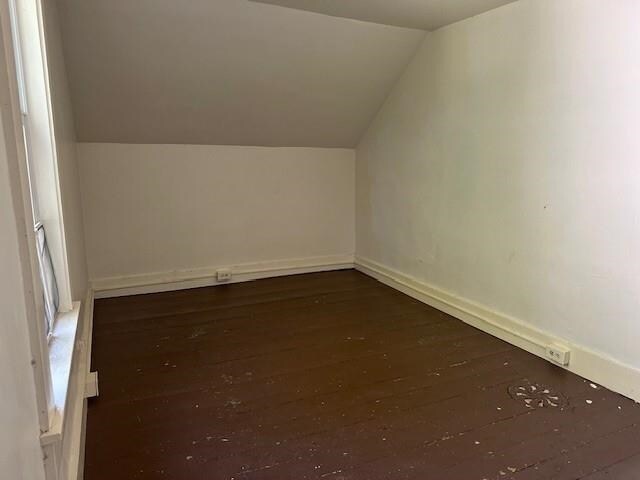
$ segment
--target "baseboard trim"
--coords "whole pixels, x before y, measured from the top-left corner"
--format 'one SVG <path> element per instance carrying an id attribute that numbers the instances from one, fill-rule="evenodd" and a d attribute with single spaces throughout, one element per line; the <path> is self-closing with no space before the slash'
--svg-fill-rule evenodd
<path id="1" fill-rule="evenodd" d="M 95 299 L 186 289 L 217 285 L 221 283 L 235 283 L 280 276 L 354 268 L 354 255 L 333 255 L 331 256 L 313 257 L 231 265 L 221 265 L 212 267 L 128 276 L 103 278 L 92 280 L 92 287 L 95 292 Z M 216 271 L 223 268 L 232 270 L 233 277 L 230 282 L 216 282 Z"/>
<path id="2" fill-rule="evenodd" d="M 83 479 L 85 440 L 86 416 L 87 403 L 85 397 L 85 385 L 90 366 L 91 345 L 93 318 L 94 293 L 90 288 L 82 305 L 82 309 L 78 327 L 78 333 L 74 347 L 75 351 L 71 371 L 69 390 L 69 397 L 67 401 L 65 417 L 59 444 L 53 446 L 52 451 L 57 458 L 56 478 L 60 480 L 79 480 Z"/>
<path id="3" fill-rule="evenodd" d="M 355 269 L 380 281 L 385 284 L 418 300 L 453 316 L 483 331 L 521 348 L 546 360 L 545 353 L 547 344 L 556 343 L 567 345 L 571 350 L 570 364 L 565 369 L 628 397 L 636 401 L 640 401 L 640 369 L 624 364 L 608 356 L 536 328 L 522 321 L 489 309 L 479 304 L 451 294 L 366 258 L 355 257 Z"/>
<path id="4" fill-rule="evenodd" d="M 80 364 L 78 366 L 78 399 L 81 403 L 76 420 L 77 425 L 74 434 L 74 446 L 77 446 L 70 466 L 68 480 L 83 480 L 84 476 L 85 451 L 86 443 L 86 426 L 88 405 L 85 391 L 83 387 L 86 385 L 86 380 L 91 372 L 91 366 L 94 308 L 95 293 L 93 289 L 89 288 L 87 295 L 85 306 L 85 314 L 83 320 L 82 340 L 81 349 L 82 355 Z"/>

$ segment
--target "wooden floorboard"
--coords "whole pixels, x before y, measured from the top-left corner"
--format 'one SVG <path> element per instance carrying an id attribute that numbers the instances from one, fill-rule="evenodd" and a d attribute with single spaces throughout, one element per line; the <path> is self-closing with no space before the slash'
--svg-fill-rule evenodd
<path id="1" fill-rule="evenodd" d="M 565 371 L 421 303 L 354 270 L 284 277 L 215 287 L 95 300 L 92 368 L 100 373 L 100 397 L 89 401 L 84 479 L 266 480 L 487 479 L 630 479 L 640 479 L 640 407 L 634 402 Z"/>

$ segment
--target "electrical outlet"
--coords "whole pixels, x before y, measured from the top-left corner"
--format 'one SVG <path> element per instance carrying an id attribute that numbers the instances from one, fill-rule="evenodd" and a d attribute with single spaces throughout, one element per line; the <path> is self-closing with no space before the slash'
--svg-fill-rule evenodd
<path id="1" fill-rule="evenodd" d="M 223 282 L 230 281 L 232 277 L 232 273 L 230 269 L 220 269 L 216 271 L 216 278 L 218 282 Z"/>
<path id="2" fill-rule="evenodd" d="M 552 344 L 547 346 L 546 350 L 546 354 L 547 358 L 557 364 L 565 366 L 569 364 L 570 356 L 570 349 L 565 346 L 556 344 Z"/>

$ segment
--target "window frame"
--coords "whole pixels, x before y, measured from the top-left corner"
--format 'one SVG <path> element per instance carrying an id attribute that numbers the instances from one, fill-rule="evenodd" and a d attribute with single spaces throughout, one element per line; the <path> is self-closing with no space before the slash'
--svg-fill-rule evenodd
<path id="1" fill-rule="evenodd" d="M 41 0 L 8 0 L 10 15 L 12 42 L 13 46 L 24 160 L 27 166 L 28 189 L 30 193 L 34 235 L 39 223 L 44 226 L 53 262 L 59 298 L 58 314 L 71 311 L 73 307 L 65 236 L 56 144 L 47 55 L 44 34 L 44 24 Z M 47 192 L 39 191 L 38 173 L 45 172 Z M 52 338 L 55 326 L 55 317 L 50 325 L 45 319 L 48 341 Z M 32 135 L 34 125 L 38 127 L 39 140 L 36 146 Z M 49 205 L 48 212 L 43 212 L 42 203 Z M 40 187 L 43 182 L 40 174 Z"/>
<path id="2" fill-rule="evenodd" d="M 63 220 L 58 163 L 44 31 L 44 24 L 41 0 L 0 0 L 0 5 L 6 69 L 8 74 L 12 119 L 12 131 L 15 140 L 10 147 L 16 156 L 17 164 L 16 180 L 19 184 L 21 207 L 26 241 L 21 254 L 23 264 L 27 267 L 25 280 L 28 293 L 26 302 L 39 422 L 41 434 L 49 433 L 60 417 L 55 400 L 51 360 L 52 348 L 57 345 L 55 320 L 49 327 L 44 316 L 43 286 L 40 277 L 40 269 L 36 243 L 36 227 L 42 219 L 39 207 L 41 200 L 37 186 L 32 189 L 33 172 L 32 161 L 36 156 L 29 155 L 32 145 L 30 113 L 36 111 L 42 132 L 38 150 L 45 153 L 39 160 L 47 163 L 48 175 L 50 217 L 48 221 L 52 231 L 46 231 L 50 246 L 52 236 L 57 244 L 58 265 L 54 267 L 59 293 L 58 317 L 78 313 L 78 302 L 72 303 L 70 280 Z M 27 60 L 24 46 L 25 38 L 29 43 L 29 54 Z M 29 91 L 34 82 L 37 90 L 36 95 Z M 37 98 L 38 104 L 32 109 L 33 103 Z M 26 78 L 31 74 L 31 84 Z M 27 62 L 32 68 L 29 73 Z"/>

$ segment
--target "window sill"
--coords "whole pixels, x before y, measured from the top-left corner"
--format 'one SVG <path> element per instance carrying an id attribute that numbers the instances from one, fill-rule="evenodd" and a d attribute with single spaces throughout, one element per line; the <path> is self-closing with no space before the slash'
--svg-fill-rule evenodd
<path id="1" fill-rule="evenodd" d="M 69 396 L 70 382 L 80 317 L 80 302 L 74 302 L 72 308 L 69 312 L 59 313 L 56 319 L 49 345 L 49 355 L 52 384 L 53 402 L 55 408 L 50 430 L 41 435 L 41 445 L 48 445 L 61 439 L 67 403 Z"/>

